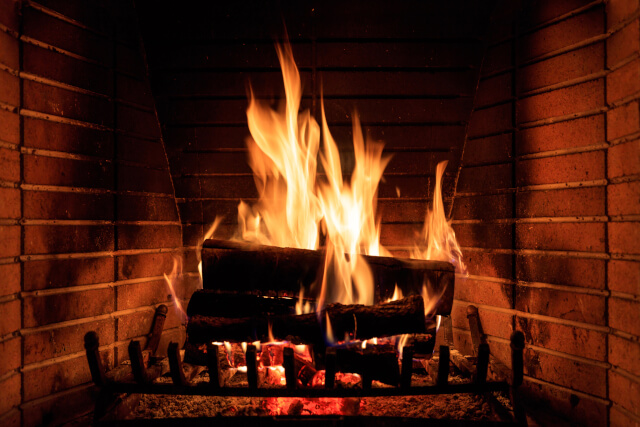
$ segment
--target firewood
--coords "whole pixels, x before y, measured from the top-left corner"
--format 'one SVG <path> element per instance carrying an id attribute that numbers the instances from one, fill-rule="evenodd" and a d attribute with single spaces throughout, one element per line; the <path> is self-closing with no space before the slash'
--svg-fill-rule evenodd
<path id="1" fill-rule="evenodd" d="M 187 328 L 188 339 L 191 344 L 199 344 L 214 341 L 244 342 L 265 341 L 269 340 L 269 329 L 271 329 L 273 338 L 279 341 L 287 340 L 297 344 L 317 344 L 321 346 L 325 343 L 326 329 L 325 320 L 328 316 L 334 336 L 337 340 L 348 334 L 355 339 L 367 339 L 409 333 L 425 333 L 424 306 L 422 296 L 415 295 L 399 300 L 370 306 L 358 305 L 329 304 L 319 313 L 299 315 L 266 316 L 260 313 L 252 317 L 238 318 L 226 318 L 195 315 L 190 318 Z"/>
<path id="2" fill-rule="evenodd" d="M 237 318 L 250 316 L 258 312 L 271 315 L 281 315 L 294 313 L 297 299 L 289 298 L 276 298 L 245 294 L 229 293 L 222 293 L 208 289 L 194 291 L 187 307 L 187 315 L 190 317 L 196 315 L 219 317 Z"/>
<path id="3" fill-rule="evenodd" d="M 400 374 L 396 349 L 391 345 L 369 345 L 363 350 L 359 344 L 355 347 L 340 347 L 336 348 L 336 368 L 338 372 L 349 373 L 358 373 L 365 380 L 375 380 L 390 385 L 396 386 L 399 384 Z"/>

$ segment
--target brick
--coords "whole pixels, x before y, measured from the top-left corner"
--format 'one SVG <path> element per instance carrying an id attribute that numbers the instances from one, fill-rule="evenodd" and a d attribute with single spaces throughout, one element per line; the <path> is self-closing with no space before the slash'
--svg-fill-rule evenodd
<path id="1" fill-rule="evenodd" d="M 15 374 L 0 381 L 0 387 L 3 391 L 3 399 L 0 399 L 0 414 L 4 414 L 21 403 L 21 374 Z"/>
<path id="2" fill-rule="evenodd" d="M 610 420 L 609 422 L 611 426 L 618 427 L 630 426 L 637 422 L 637 418 L 631 418 L 632 416 L 626 414 L 621 411 L 618 406 L 614 405 L 611 409 L 610 416 Z"/>
<path id="3" fill-rule="evenodd" d="M 463 260 L 467 266 L 469 274 L 483 276 L 498 277 L 508 279 L 512 277 L 512 271 L 513 257 L 509 254 L 500 254 L 477 251 L 463 251 Z"/>
<path id="4" fill-rule="evenodd" d="M 20 226 L 0 226 L 0 236 L 3 236 L 0 240 L 0 257 L 20 256 Z"/>
<path id="5" fill-rule="evenodd" d="M 518 280 L 529 282 L 539 282 L 560 285 L 584 287 L 598 289 L 604 289 L 606 280 L 605 265 L 606 261 L 597 259 L 544 256 L 532 256 L 518 255 L 516 258 L 516 276 Z"/>
<path id="6" fill-rule="evenodd" d="M 147 277 L 161 276 L 164 274 L 169 274 L 173 268 L 174 260 L 179 260 L 178 255 L 170 253 L 156 253 L 154 254 L 145 254 L 121 256 L 117 258 L 118 280 L 124 280 Z"/>
<path id="7" fill-rule="evenodd" d="M 382 223 L 403 222 L 418 222 L 424 220 L 427 210 L 428 205 L 426 201 L 418 201 L 420 202 L 398 199 L 400 200 L 390 200 L 378 201 L 377 211 L 377 215 L 382 219 Z M 233 208 L 237 211 L 237 206 Z M 233 216 L 229 216 L 234 220 Z"/>
<path id="8" fill-rule="evenodd" d="M 606 187 L 587 187 L 585 188 L 574 188 L 558 190 L 519 192 L 516 196 L 516 215 L 519 218 L 536 217 L 556 217 L 579 216 L 598 216 L 605 215 L 605 195 Z"/>
<path id="9" fill-rule="evenodd" d="M 613 71 L 608 75 L 606 80 L 607 84 L 607 102 L 611 103 L 632 95 L 640 90 L 640 59 L 636 59 Z"/>
<path id="10" fill-rule="evenodd" d="M 640 214 L 640 182 L 636 181 L 635 182 L 631 182 L 616 184 L 610 184 L 607 188 L 607 195 L 608 211 L 609 215 L 629 215 Z"/>
<path id="11" fill-rule="evenodd" d="M 19 300 L 12 300 L 0 303 L 0 308 L 2 311 L 3 315 L 0 321 L 0 336 L 4 336 L 13 333 L 17 331 L 21 328 L 20 321 L 21 306 Z"/>
<path id="12" fill-rule="evenodd" d="M 164 279 L 148 282 L 138 283 L 122 285 L 118 287 L 117 300 L 117 310 L 124 310 L 157 304 L 171 300 L 171 291 Z"/>
<path id="13" fill-rule="evenodd" d="M 522 68 L 518 76 L 518 93 L 522 93 L 586 76 L 604 70 L 604 61 L 605 55 L 604 50 L 604 43 L 597 43 L 547 59 L 543 61 L 533 63 Z"/>
<path id="14" fill-rule="evenodd" d="M 586 39 L 600 35 L 605 32 L 604 23 L 604 7 L 598 6 L 575 16 L 541 28 L 520 38 L 518 48 L 519 54 L 519 60 L 523 62 L 530 59 L 582 41 Z"/>
<path id="15" fill-rule="evenodd" d="M 203 214 L 203 201 L 199 200 L 195 201 L 190 200 L 178 203 L 178 208 L 181 221 L 188 223 L 204 223 Z M 208 201 L 208 214 L 213 218 L 217 217 L 216 211 L 220 211 L 220 216 L 224 215 L 225 219 L 229 220 L 228 215 L 234 210 L 233 206 L 237 204 L 232 201 Z M 225 215 L 221 213 L 225 211 Z"/>
<path id="16" fill-rule="evenodd" d="M 639 7 L 637 0 L 614 0 L 607 3 L 606 14 L 607 12 L 607 29 L 611 29 L 613 27 L 629 18 Z"/>
<path id="17" fill-rule="evenodd" d="M 118 129 L 137 135 L 149 138 L 160 138 L 161 134 L 158 120 L 154 112 L 152 112 L 141 110 L 121 104 L 118 104 L 116 113 Z"/>
<path id="18" fill-rule="evenodd" d="M 205 177 L 189 179 L 178 179 L 173 182 L 176 184 L 176 197 L 191 197 L 216 198 L 228 198 L 247 199 L 258 197 L 253 177 L 249 176 L 230 177 L 224 176 L 216 176 L 214 177 Z"/>
<path id="19" fill-rule="evenodd" d="M 547 322 L 541 320 L 531 319 L 525 317 L 517 316 L 517 329 L 524 333 L 526 343 L 547 349 L 582 357 L 600 361 L 605 361 L 606 357 L 606 335 L 602 333 L 587 329 Z"/>
<path id="20" fill-rule="evenodd" d="M 479 313 L 484 333 L 492 337 L 498 337 L 507 339 L 510 335 L 512 331 L 511 325 L 512 323 L 512 315 L 507 313 L 486 309 L 480 308 Z M 454 328 L 467 329 L 469 328 L 468 320 L 466 314 L 467 306 L 467 302 L 461 302 L 455 301 L 451 315 Z"/>
<path id="21" fill-rule="evenodd" d="M 20 65 L 19 64 L 19 44 L 18 39 L 11 35 L 4 32 L 0 32 L 0 61 L 7 66 L 14 70 L 18 70 Z"/>
<path id="22" fill-rule="evenodd" d="M 611 108 L 607 113 L 607 139 L 611 141 L 629 134 L 637 132 L 640 127 L 640 111 L 638 101 L 634 101 L 615 108 Z"/>
<path id="23" fill-rule="evenodd" d="M 611 222 L 608 228 L 609 250 L 611 253 L 640 254 L 640 246 L 638 243 L 640 240 L 640 222 Z"/>
<path id="24" fill-rule="evenodd" d="M 99 289 L 44 296 L 37 296 L 25 298 L 23 311 L 24 327 L 28 328 L 77 319 L 100 315 L 112 312 L 114 308 L 115 293 L 113 288 L 103 288 Z M 51 310 L 51 307 L 56 307 L 56 310 Z"/>
<path id="25" fill-rule="evenodd" d="M 113 164 L 106 162 L 98 162 L 81 160 L 47 157 L 28 154 L 24 156 L 24 179 L 26 183 L 33 184 L 37 184 L 94 188 L 104 188 L 109 189 L 113 188 Z"/>
<path id="26" fill-rule="evenodd" d="M 105 3 L 98 3 L 99 7 L 92 8 L 88 7 L 81 1 L 75 0 L 71 1 L 59 0 L 44 0 L 39 3 L 65 16 L 73 19 L 96 31 L 105 33 L 112 29 L 107 25 L 111 23 L 110 17 L 105 17 L 104 14 Z M 110 11 L 112 14 L 116 11 Z"/>
<path id="27" fill-rule="evenodd" d="M 610 260 L 608 267 L 608 282 L 609 288 L 613 291 L 617 291 L 636 295 L 640 295 L 640 263 L 634 261 Z"/>
<path id="28" fill-rule="evenodd" d="M 8 28 L 16 32 L 19 30 L 19 23 L 20 11 L 21 5 L 19 1 L 15 0 L 11 0 L 3 3 L 0 7 L 0 22 Z M 5 411 L 0 411 L 1 414 Z"/>
<path id="29" fill-rule="evenodd" d="M 84 94 L 28 80 L 23 80 L 23 108 L 30 110 L 55 115 L 110 127 L 114 123 L 113 112 L 113 107 L 109 100 L 91 95 Z"/>
<path id="30" fill-rule="evenodd" d="M 20 292 L 21 288 L 21 277 L 20 264 L 17 263 L 5 264 L 0 265 L 0 277 L 4 278 L 0 284 L 0 296 L 4 296 L 14 294 Z"/>
<path id="31" fill-rule="evenodd" d="M 605 224 L 601 223 L 581 223 L 526 223 L 516 224 L 516 247 L 519 249 L 532 249 L 545 250 L 591 252 L 604 252 L 605 248 Z"/>
<path id="32" fill-rule="evenodd" d="M 0 130 L 1 140 L 14 144 L 20 144 L 20 120 L 19 116 L 15 113 L 4 110 L 0 110 Z M 4 163 L 3 159 L 4 155 L 0 155 L 0 160 Z"/>
<path id="33" fill-rule="evenodd" d="M 173 100 L 170 104 L 166 105 L 160 104 L 159 112 L 161 121 L 169 125 L 188 125 L 217 124 L 240 125 L 247 126 L 246 115 L 247 101 L 233 100 Z"/>
<path id="34" fill-rule="evenodd" d="M 612 146 L 608 149 L 607 164 L 608 168 L 607 170 L 609 178 L 612 178 L 636 174 L 640 173 L 640 139 L 637 140 Z"/>
<path id="35" fill-rule="evenodd" d="M 103 67 L 62 54 L 49 49 L 42 48 L 28 43 L 23 43 L 23 68 L 25 72 L 41 77 L 43 77 L 63 83 L 89 90 L 105 95 L 113 96 L 113 77 L 110 69 Z"/>
<path id="36" fill-rule="evenodd" d="M 117 188 L 121 191 L 134 191 L 167 194 L 172 194 L 173 190 L 171 182 L 171 178 L 168 170 L 164 170 L 150 169 L 126 165 L 122 165 L 118 168 L 117 179 Z"/>
<path id="37" fill-rule="evenodd" d="M 380 241 L 384 246 L 401 246 L 405 245 L 409 246 L 413 246 L 420 236 L 422 227 L 420 223 L 409 224 L 403 223 L 405 224 L 387 224 L 381 228 Z"/>
<path id="38" fill-rule="evenodd" d="M 95 401 L 98 395 L 89 387 L 78 387 L 77 389 L 53 395 L 26 403 L 22 405 L 23 410 L 24 426 L 31 426 L 42 425 L 46 423 L 61 425 L 71 422 L 78 418 L 78 414 L 87 414 L 91 413 L 95 406 Z"/>
<path id="39" fill-rule="evenodd" d="M 222 174 L 245 173 L 252 173 L 248 163 L 248 154 L 245 152 L 219 152 L 217 153 L 182 153 L 176 157 L 171 159 L 171 164 L 173 173 L 184 174 L 191 174 L 195 173 L 204 174 Z"/>
<path id="40" fill-rule="evenodd" d="M 513 293 L 513 285 L 503 284 L 503 283 L 479 280 L 475 280 L 467 278 L 456 283 L 454 298 L 471 303 L 476 304 L 490 305 L 495 307 L 506 308 L 511 308 L 511 304 Z"/>
<path id="41" fill-rule="evenodd" d="M 599 366 L 595 366 L 573 360 L 527 348 L 524 352 L 524 374 L 539 379 L 576 390 L 584 392 L 604 398 L 606 395 L 606 369 Z"/>
<path id="42" fill-rule="evenodd" d="M 468 137 L 479 137 L 507 131 L 513 128 L 513 108 L 512 103 L 507 103 L 496 106 L 480 110 L 473 111 L 469 122 L 468 133 Z"/>
<path id="43" fill-rule="evenodd" d="M 455 224 L 453 225 L 459 245 L 463 247 L 489 248 L 496 249 L 506 249 L 511 248 L 512 232 L 512 227 L 508 224 Z"/>
<path id="44" fill-rule="evenodd" d="M 118 72 L 127 74 L 141 78 L 146 75 L 145 66 L 139 51 L 135 48 L 136 44 L 135 42 L 130 45 L 118 44 L 116 48 L 116 68 Z M 152 47 L 151 43 L 148 47 Z M 138 26 L 136 23 L 136 29 Z"/>
<path id="45" fill-rule="evenodd" d="M 591 116 L 535 127 L 520 130 L 516 134 L 516 139 L 517 153 L 520 155 L 554 150 L 593 145 L 605 142 L 605 116 L 601 114 Z"/>
<path id="46" fill-rule="evenodd" d="M 62 219 L 85 220 L 114 220 L 114 197 L 110 194 L 90 194 L 84 193 L 25 191 L 23 192 L 24 202 L 24 217 L 31 219 Z"/>
<path id="47" fill-rule="evenodd" d="M 154 99 L 149 86 L 149 82 L 145 79 L 135 78 L 125 74 L 116 73 L 116 87 L 118 98 L 149 108 L 155 109 Z"/>
<path id="48" fill-rule="evenodd" d="M 165 140 L 168 149 L 169 144 L 176 146 L 183 147 L 188 150 L 198 149 L 199 150 L 204 150 L 222 148 L 246 148 L 246 140 L 250 133 L 247 127 L 242 126 L 232 127 L 227 127 L 222 126 L 218 127 L 207 127 L 185 128 L 183 132 L 179 134 L 175 131 L 179 129 L 167 129 L 168 136 Z"/>
<path id="49" fill-rule="evenodd" d="M 481 76 L 495 73 L 504 70 L 513 66 L 512 54 L 513 46 L 512 40 L 487 48 L 482 66 Z"/>
<path id="50" fill-rule="evenodd" d="M 21 410 L 17 407 L 8 412 L 0 415 L 0 422 L 3 426 L 10 427 L 19 427 L 23 425 L 22 423 Z"/>
<path id="51" fill-rule="evenodd" d="M 536 26 L 585 6 L 584 0 L 571 0 L 551 1 L 547 0 L 525 5 L 519 23 L 522 27 L 522 29 L 529 29 L 532 27 Z"/>
<path id="52" fill-rule="evenodd" d="M 92 331 L 97 332 L 100 339 L 100 345 L 107 345 L 115 341 L 115 324 L 114 320 L 109 318 L 97 321 L 84 323 L 43 331 L 25 334 L 24 339 L 24 361 L 25 365 L 53 358 L 84 351 L 84 337 L 87 332 Z"/>
<path id="53" fill-rule="evenodd" d="M 100 283 L 108 283 L 114 281 L 114 259 L 109 257 L 102 257 L 98 258 L 59 259 L 43 260 L 31 260 L 24 263 L 24 290 L 29 291 L 47 289 L 59 288 Z"/>
<path id="54" fill-rule="evenodd" d="M 612 328 L 620 330 L 636 336 L 640 336 L 640 304 L 636 301 L 612 297 L 609 300 L 609 308 L 608 312 L 609 318 L 609 324 Z"/>
<path id="55" fill-rule="evenodd" d="M 623 60 L 640 50 L 640 19 L 636 19 L 620 30 L 612 34 L 607 40 L 607 66 L 611 68 Z"/>
<path id="56" fill-rule="evenodd" d="M 390 175 L 385 177 L 385 182 L 380 183 L 378 197 L 383 198 L 397 198 L 397 190 L 399 189 L 401 197 L 410 198 L 429 198 L 431 193 L 431 188 L 434 178 L 422 176 L 404 176 Z M 445 174 L 443 186 L 447 183 L 447 178 Z M 205 192 L 203 188 L 203 193 Z"/>
<path id="57" fill-rule="evenodd" d="M 605 325 L 605 301 L 604 297 L 600 296 L 562 291 L 549 288 L 536 288 L 524 286 L 516 286 L 516 310 L 527 313 L 538 314 L 568 320 L 598 325 Z"/>
<path id="58" fill-rule="evenodd" d="M 0 179 L 7 181 L 16 182 L 20 181 L 20 154 L 18 151 L 1 147 L 0 148 Z"/>
<path id="59" fill-rule="evenodd" d="M 132 225 L 122 225 L 118 227 L 118 250 L 135 249 L 162 248 L 172 248 L 181 246 L 180 235 L 180 225 L 174 225 L 142 226 Z"/>
<path id="60" fill-rule="evenodd" d="M 632 374 L 640 377 L 640 366 L 636 363 L 640 358 L 640 343 L 622 338 L 614 335 L 609 335 L 608 340 L 609 345 L 608 350 L 608 362 L 612 364 L 614 367 L 623 369 Z"/>
<path id="61" fill-rule="evenodd" d="M 0 218 L 20 218 L 21 214 L 21 194 L 20 189 L 12 188 L 0 188 L 0 205 L 2 206 L 2 210 L 0 210 Z"/>
<path id="62" fill-rule="evenodd" d="M 130 221 L 142 220 L 149 221 L 178 221 L 175 198 L 163 197 L 136 196 L 122 195 L 117 197 L 117 217 L 119 220 Z"/>
<path id="63" fill-rule="evenodd" d="M 129 340 L 147 335 L 151 329 L 152 323 L 154 316 L 154 310 L 150 309 L 148 310 L 136 312 L 118 317 L 118 335 L 117 340 L 120 341 Z M 164 330 L 169 330 L 166 320 Z"/>
<path id="64" fill-rule="evenodd" d="M 59 226 L 33 225 L 24 227 L 24 253 L 28 254 L 82 252 L 89 252 L 110 251 L 114 249 L 114 231 L 112 226 Z"/>
<path id="65" fill-rule="evenodd" d="M 150 167 L 162 169 L 168 169 L 167 159 L 162 141 L 153 141 L 122 135 L 118 135 L 117 140 L 117 159 L 144 164 Z"/>
<path id="66" fill-rule="evenodd" d="M 510 72 L 497 75 L 480 81 L 476 94 L 474 107 L 480 107 L 489 105 L 508 100 L 513 96 L 513 90 L 512 86 L 513 74 Z"/>
<path id="67" fill-rule="evenodd" d="M 635 381 L 614 371 L 609 371 L 609 397 L 611 400 L 636 416 L 640 416 L 640 384 L 636 379 Z"/>
<path id="68" fill-rule="evenodd" d="M 20 81 L 18 77 L 13 75 L 8 72 L 4 70 L 0 70 L 0 101 L 13 106 L 20 106 Z"/>
<path id="69" fill-rule="evenodd" d="M 499 194 L 497 195 L 488 195 L 469 197 L 458 197 L 455 201 L 453 211 L 453 218 L 457 220 L 468 219 L 494 219 L 509 218 L 513 217 L 512 202 L 514 196 L 511 194 Z"/>
<path id="70" fill-rule="evenodd" d="M 73 125 L 53 122 L 29 117 L 24 117 L 24 142 L 25 146 L 35 148 L 40 148 L 71 153 L 86 154 L 106 159 L 112 159 L 114 151 L 113 132 L 101 131 Z"/>
<path id="71" fill-rule="evenodd" d="M 604 78 L 595 80 L 535 95 L 518 100 L 516 104 L 517 112 L 517 120 L 519 124 L 529 122 L 545 119 L 559 117 L 593 110 L 604 106 L 605 102 L 604 95 Z"/>
<path id="72" fill-rule="evenodd" d="M 516 170 L 516 182 L 518 186 L 584 181 L 596 180 L 605 178 L 605 156 L 603 151 L 595 151 L 554 157 L 539 158 L 519 161 Z"/>
<path id="73" fill-rule="evenodd" d="M 483 166 L 471 167 L 464 167 L 461 171 L 456 192 L 462 193 L 488 192 L 493 190 L 510 188 L 513 186 L 512 181 L 512 164 L 504 164 Z"/>
<path id="74" fill-rule="evenodd" d="M 513 135 L 509 133 L 477 139 L 470 139 L 466 141 L 464 156 L 464 166 L 479 165 L 485 163 L 507 163 L 512 157 Z"/>
<path id="75" fill-rule="evenodd" d="M 15 338 L 6 339 L 0 343 L 0 355 L 2 355 L 3 363 L 0 367 L 0 378 L 6 375 L 8 372 L 16 370 L 21 366 L 22 348 L 22 341 L 21 337 L 13 337 Z"/>

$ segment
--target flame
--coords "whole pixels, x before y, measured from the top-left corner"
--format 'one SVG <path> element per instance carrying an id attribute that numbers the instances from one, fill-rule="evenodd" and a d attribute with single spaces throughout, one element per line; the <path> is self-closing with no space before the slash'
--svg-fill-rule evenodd
<path id="1" fill-rule="evenodd" d="M 182 276 L 182 272 L 183 268 L 182 263 L 182 258 L 174 256 L 173 259 L 173 267 L 171 272 L 168 276 L 165 272 L 163 275 L 166 283 L 171 293 L 170 296 L 173 300 L 174 306 L 178 313 L 181 318 L 185 321 L 188 317 L 176 293 L 174 285 L 177 283 L 178 278 Z"/>
<path id="2" fill-rule="evenodd" d="M 330 320 L 328 313 L 325 312 L 326 318 L 326 335 L 325 333 L 328 342 L 331 343 L 335 343 L 335 340 Z"/>
<path id="3" fill-rule="evenodd" d="M 209 239 L 213 235 L 220 224 L 223 218 L 224 217 L 216 216 L 213 223 L 205 234 L 203 240 L 202 244 L 199 245 L 197 252 L 199 261 L 198 268 L 200 278 L 200 282 L 202 286 L 203 280 L 202 264 L 201 253 L 202 245 L 205 240 Z"/>

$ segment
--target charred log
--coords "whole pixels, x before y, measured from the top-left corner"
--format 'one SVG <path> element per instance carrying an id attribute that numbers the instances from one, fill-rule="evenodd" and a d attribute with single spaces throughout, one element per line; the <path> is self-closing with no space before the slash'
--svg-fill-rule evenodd
<path id="1" fill-rule="evenodd" d="M 295 308 L 296 300 L 292 298 L 277 298 L 245 294 L 223 293 L 206 289 L 195 291 L 189 302 L 187 309 L 187 315 L 190 317 L 195 315 L 199 315 L 215 317 L 225 317 L 234 318 L 249 317 L 256 313 L 261 313 L 269 315 L 283 315 L 295 313 Z"/>

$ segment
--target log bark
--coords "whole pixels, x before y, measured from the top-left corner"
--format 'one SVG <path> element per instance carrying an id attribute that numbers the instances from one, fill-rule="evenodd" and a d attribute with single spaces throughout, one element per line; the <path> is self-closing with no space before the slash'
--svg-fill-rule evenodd
<path id="1" fill-rule="evenodd" d="M 305 296 L 314 299 L 319 295 L 324 273 L 325 251 L 275 247 L 240 242 L 210 239 L 204 242 L 202 250 L 203 274 L 203 288 L 208 289 L 226 290 L 249 293 L 258 291 L 265 295 L 296 297 L 302 287 Z M 447 262 L 368 256 L 360 256 L 368 265 L 372 273 L 374 285 L 374 303 L 385 301 L 392 296 L 396 285 L 402 290 L 404 295 L 420 294 L 424 284 L 428 287 L 429 295 L 440 299 L 433 308 L 432 313 L 442 315 L 451 313 L 453 297 L 455 274 L 453 265 Z"/>
<path id="2" fill-rule="evenodd" d="M 269 341 L 269 328 L 270 324 L 273 338 L 279 341 L 285 340 L 298 344 L 315 344 L 322 346 L 326 341 L 326 319 L 328 315 L 335 340 L 342 340 L 347 333 L 351 339 L 366 339 L 410 333 L 425 333 L 424 306 L 422 296 L 415 295 L 403 299 L 371 306 L 357 305 L 329 304 L 319 313 L 299 315 L 266 316 L 259 313 L 252 317 L 236 318 L 229 318 L 195 315 L 190 318 L 187 328 L 188 339 L 191 344 L 199 344 L 214 341 L 247 342 L 259 341 L 264 342 Z"/>
<path id="3" fill-rule="evenodd" d="M 232 318 L 249 317 L 256 313 L 262 313 L 268 315 L 283 315 L 295 313 L 295 305 L 298 299 L 288 298 L 276 298 L 245 294 L 227 293 L 222 293 L 208 289 L 194 291 L 187 307 L 187 315 L 190 317 L 196 315 L 201 315 L 215 317 L 227 317 Z"/>

